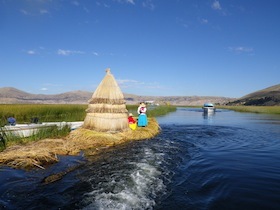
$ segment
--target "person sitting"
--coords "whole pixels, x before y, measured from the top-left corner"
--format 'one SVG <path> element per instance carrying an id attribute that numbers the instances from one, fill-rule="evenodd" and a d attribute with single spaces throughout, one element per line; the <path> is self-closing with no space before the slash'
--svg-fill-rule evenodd
<path id="1" fill-rule="evenodd" d="M 31 118 L 31 123 L 36 124 L 40 123 L 39 122 L 39 118 L 38 117 L 35 117 Z"/>
<path id="2" fill-rule="evenodd" d="M 9 125 L 14 126 L 16 125 L 16 119 L 13 117 L 9 117 L 7 120 Z"/>
<path id="3" fill-rule="evenodd" d="M 129 127 L 133 130 L 137 129 L 136 128 L 136 121 L 133 117 L 133 114 L 131 113 L 129 113 L 128 121 Z"/>

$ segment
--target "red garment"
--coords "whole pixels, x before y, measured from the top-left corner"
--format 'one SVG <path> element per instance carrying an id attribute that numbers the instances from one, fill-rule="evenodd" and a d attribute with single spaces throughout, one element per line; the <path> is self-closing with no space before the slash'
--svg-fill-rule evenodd
<path id="1" fill-rule="evenodd" d="M 129 116 L 128 119 L 128 123 L 131 124 L 136 123 L 136 122 L 132 116 Z"/>

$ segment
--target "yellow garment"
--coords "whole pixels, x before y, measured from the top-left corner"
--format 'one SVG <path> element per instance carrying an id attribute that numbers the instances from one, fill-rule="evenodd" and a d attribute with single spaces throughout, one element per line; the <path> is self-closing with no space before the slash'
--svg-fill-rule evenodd
<path id="1" fill-rule="evenodd" d="M 136 123 L 130 123 L 129 126 L 132 130 L 135 130 L 137 126 Z"/>

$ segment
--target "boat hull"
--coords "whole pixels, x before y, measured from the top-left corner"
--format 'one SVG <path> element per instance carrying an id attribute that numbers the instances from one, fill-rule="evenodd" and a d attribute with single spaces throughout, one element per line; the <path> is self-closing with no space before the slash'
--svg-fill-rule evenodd
<path id="1" fill-rule="evenodd" d="M 204 114 L 205 113 L 211 113 L 215 112 L 215 108 L 213 107 L 203 107 Z"/>
<path id="2" fill-rule="evenodd" d="M 49 122 L 37 124 L 32 124 L 34 123 L 28 124 L 21 124 L 11 125 L 7 125 L 1 128 L 1 131 L 6 133 L 10 133 L 21 137 L 28 137 L 35 134 L 40 130 L 38 129 L 42 129 L 54 126 L 58 126 L 56 127 L 61 128 L 66 125 L 70 126 L 71 130 L 74 130 L 82 126 L 83 125 L 83 121 L 79 121 L 77 122 Z"/>

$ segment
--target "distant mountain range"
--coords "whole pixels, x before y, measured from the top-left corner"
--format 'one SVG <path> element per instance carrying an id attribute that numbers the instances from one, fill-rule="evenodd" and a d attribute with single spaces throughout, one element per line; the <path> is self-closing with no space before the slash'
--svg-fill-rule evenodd
<path id="1" fill-rule="evenodd" d="M 223 97 L 201 96 L 141 96 L 130 94 L 123 93 L 127 104 L 137 104 L 142 101 L 152 101 L 159 104 L 183 105 L 190 106 L 202 106 L 206 102 L 211 102 L 217 105 L 260 105 L 269 106 L 280 105 L 280 84 L 279 84 L 249 94 L 237 99 L 235 98 Z M 33 94 L 22 91 L 12 87 L 4 87 L 0 89 L 0 104 L 87 104 L 89 99 L 92 97 L 93 92 L 83 91 L 75 91 L 52 95 L 44 94 Z"/>
<path id="2" fill-rule="evenodd" d="M 227 105 L 245 105 L 250 106 L 248 105 L 271 106 L 279 106 L 280 104 L 280 84 L 279 84 L 251 93 L 231 102 L 227 103 Z"/>
<path id="3" fill-rule="evenodd" d="M 93 92 L 82 91 L 78 90 L 78 91 L 67 92 L 60 94 L 51 95 L 43 94 L 33 94 L 22 91 L 12 87 L 4 87 L 0 89 L 0 104 L 87 104 L 89 99 L 92 97 Z M 182 105 L 186 105 L 193 106 L 197 105 L 202 106 L 206 102 L 210 102 L 223 105 L 231 101 L 235 100 L 234 98 L 224 97 L 199 96 L 163 96 L 165 97 L 157 96 L 141 96 L 130 94 L 123 93 L 127 104 L 137 104 L 142 101 L 152 101 L 155 103 L 161 104 Z"/>

